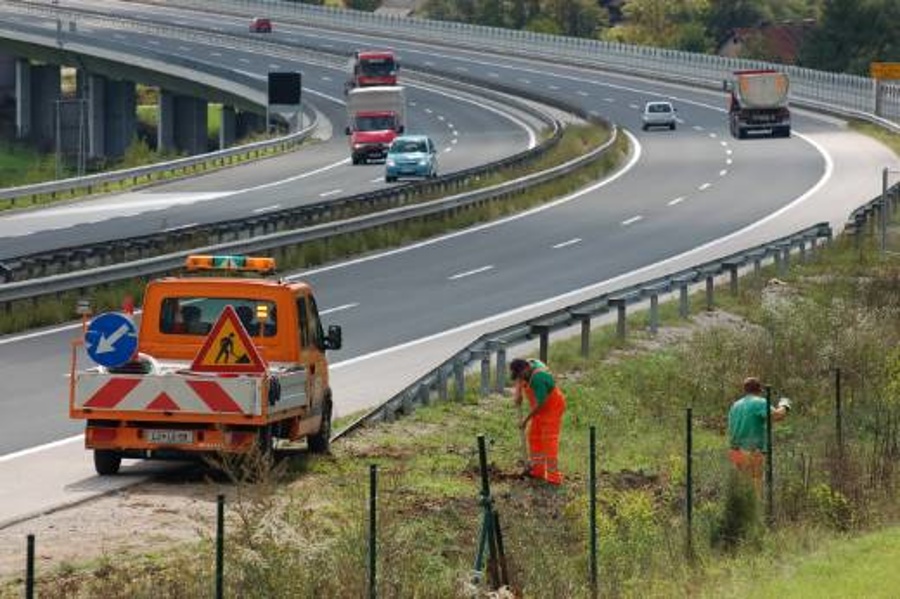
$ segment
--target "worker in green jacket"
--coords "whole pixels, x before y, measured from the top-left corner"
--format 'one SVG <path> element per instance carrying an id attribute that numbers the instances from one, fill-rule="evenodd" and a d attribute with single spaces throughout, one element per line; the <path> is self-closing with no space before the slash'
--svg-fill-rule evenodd
<path id="1" fill-rule="evenodd" d="M 729 458 L 739 472 L 746 474 L 752 481 L 757 494 L 761 494 L 764 454 L 768 451 L 766 435 L 768 402 L 762 395 L 762 386 L 758 378 L 750 377 L 743 382 L 744 395 L 733 403 L 728 413 L 728 431 L 730 447 Z M 771 420 L 775 422 L 784 419 L 792 407 L 788 398 L 781 398 L 776 407 L 771 408 Z"/>

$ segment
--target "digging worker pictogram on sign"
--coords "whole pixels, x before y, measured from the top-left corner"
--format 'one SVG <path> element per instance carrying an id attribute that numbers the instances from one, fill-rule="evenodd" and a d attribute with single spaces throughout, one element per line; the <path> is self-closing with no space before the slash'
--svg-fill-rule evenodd
<path id="1" fill-rule="evenodd" d="M 251 338 L 242 324 L 235 310 L 231 305 L 227 305 L 211 330 L 191 366 L 192 371 L 258 373 L 266 372 L 266 364 L 258 352 Z"/>

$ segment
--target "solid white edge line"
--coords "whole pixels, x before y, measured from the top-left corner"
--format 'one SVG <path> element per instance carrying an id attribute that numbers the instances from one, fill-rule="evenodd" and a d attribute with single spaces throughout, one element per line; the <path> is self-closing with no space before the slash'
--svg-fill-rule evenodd
<path id="1" fill-rule="evenodd" d="M 83 440 L 85 435 L 80 434 L 74 436 L 17 451 L 0 456 L 0 463 L 2 463 L 61 446 Z"/>

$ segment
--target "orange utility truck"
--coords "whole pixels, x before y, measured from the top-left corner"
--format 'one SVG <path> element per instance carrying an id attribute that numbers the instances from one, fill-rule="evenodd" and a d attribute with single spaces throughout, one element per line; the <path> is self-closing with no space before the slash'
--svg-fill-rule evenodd
<path id="1" fill-rule="evenodd" d="M 70 417 L 85 420 L 85 447 L 94 451 L 95 470 L 103 476 L 118 473 L 122 458 L 177 459 L 224 453 L 245 453 L 256 447 L 263 452 L 271 452 L 276 439 L 297 440 L 306 438 L 310 452 L 328 452 L 333 408 L 326 351 L 342 347 L 341 327 L 331 326 L 324 333 L 312 288 L 308 284 L 262 277 L 262 273 L 274 273 L 274 259 L 237 256 L 189 256 L 186 276 L 160 278 L 147 284 L 139 328 L 131 323 L 128 316 L 112 313 L 96 318 L 87 326 L 84 337 L 73 342 L 70 388 Z M 83 348 L 98 365 L 80 369 L 77 363 Z M 218 270 L 227 271 L 231 276 L 214 275 Z M 252 277 L 234 275 L 251 272 Z"/>

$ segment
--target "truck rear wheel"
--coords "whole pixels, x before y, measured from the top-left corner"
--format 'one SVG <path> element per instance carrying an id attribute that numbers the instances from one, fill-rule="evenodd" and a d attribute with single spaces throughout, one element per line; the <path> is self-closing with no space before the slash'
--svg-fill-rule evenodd
<path id="1" fill-rule="evenodd" d="M 118 452 L 111 450 L 107 450 L 95 449 L 93 454 L 96 473 L 102 476 L 114 475 L 119 472 L 121 464 L 121 456 Z"/>
<path id="2" fill-rule="evenodd" d="M 310 452 L 318 454 L 328 453 L 330 449 L 331 423 L 332 415 L 332 403 L 330 399 L 326 399 L 323 408 L 322 422 L 319 430 L 315 435 L 311 435 L 308 439 L 308 445 Z"/>

